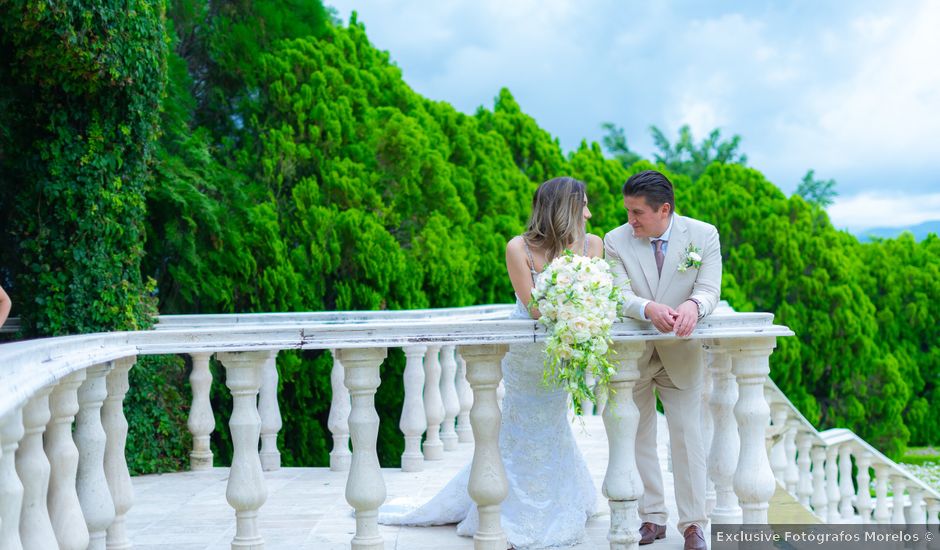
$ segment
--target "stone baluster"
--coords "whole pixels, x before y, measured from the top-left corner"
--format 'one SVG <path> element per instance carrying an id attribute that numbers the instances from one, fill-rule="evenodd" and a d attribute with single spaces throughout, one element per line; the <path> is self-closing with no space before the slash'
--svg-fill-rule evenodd
<path id="1" fill-rule="evenodd" d="M 47 502 L 51 521 L 60 550 L 84 550 L 89 545 L 89 535 L 76 490 L 76 479 L 79 460 L 79 452 L 72 438 L 72 424 L 79 409 L 77 390 L 86 377 L 85 370 L 80 370 L 68 375 L 55 387 L 50 396 L 51 420 L 44 435 L 44 451 L 50 462 L 50 479 Z"/>
<path id="2" fill-rule="evenodd" d="M 460 411 L 458 414 L 456 432 L 458 436 L 458 442 L 463 443 L 473 443 L 472 429 L 470 424 L 469 415 L 473 402 L 473 393 L 466 376 L 466 362 L 458 351 L 456 355 L 458 367 L 456 384 L 460 407 Z"/>
<path id="3" fill-rule="evenodd" d="M 871 515 L 873 506 L 870 491 L 870 475 L 869 470 L 871 465 L 872 457 L 871 453 L 865 450 L 861 450 L 856 454 L 857 474 L 857 492 L 855 500 L 855 505 L 858 511 L 862 524 L 867 524 L 871 522 Z"/>
<path id="4" fill-rule="evenodd" d="M 810 500 L 813 493 L 813 476 L 811 472 L 811 454 L 813 439 L 812 434 L 804 431 L 799 433 L 797 437 L 797 445 L 798 451 L 797 464 L 799 469 L 798 496 L 800 502 L 803 506 L 808 508 L 810 505 Z"/>
<path id="5" fill-rule="evenodd" d="M 189 430 L 192 435 L 193 448 L 190 454 L 190 467 L 192 471 L 209 470 L 213 465 L 213 455 L 210 445 L 210 437 L 215 425 L 215 420 L 211 406 L 210 395 L 212 376 L 209 366 L 211 353 L 193 353 L 189 355 L 192 360 L 192 370 L 189 378 L 192 394 L 192 402 L 187 424 Z"/>
<path id="6" fill-rule="evenodd" d="M 827 505 L 825 518 L 827 523 L 836 523 L 839 518 L 839 505 L 841 497 L 838 482 L 838 470 L 837 459 L 839 450 L 838 445 L 829 445 L 826 449 L 826 466 L 825 464 Z"/>
<path id="7" fill-rule="evenodd" d="M 740 441 L 733 409 L 738 397 L 737 385 L 732 370 L 731 356 L 728 352 L 715 346 L 709 345 L 709 352 L 711 356 L 710 369 L 712 373 L 713 387 L 709 402 L 714 429 L 708 460 L 709 475 L 714 484 L 716 493 L 716 503 L 711 513 L 711 520 L 718 524 L 728 524 L 740 522 L 742 514 L 733 485 L 734 475 L 740 448 Z"/>
<path id="8" fill-rule="evenodd" d="M 775 484 L 766 448 L 766 431 L 770 414 L 769 407 L 764 397 L 763 388 L 769 373 L 769 357 L 776 345 L 776 339 L 772 337 L 758 337 L 739 341 L 728 346 L 732 351 L 732 368 L 738 383 L 739 395 L 734 411 L 741 440 L 740 452 L 734 478 L 734 486 L 742 511 L 742 519 L 744 524 L 766 524 L 769 501 L 775 490 Z"/>
<path id="9" fill-rule="evenodd" d="M 114 505 L 115 517 L 107 531 L 107 550 L 126 550 L 132 547 L 126 531 L 126 515 L 133 503 L 133 489 L 125 456 L 126 441 L 129 427 L 123 411 L 123 401 L 129 388 L 129 372 L 137 360 L 135 355 L 116 360 L 112 371 L 106 377 L 107 396 L 101 411 L 103 427 L 107 436 L 104 460 L 105 475 Z"/>
<path id="10" fill-rule="evenodd" d="M 818 517 L 823 521 L 827 520 L 828 498 L 826 488 L 825 461 L 826 453 L 825 447 L 814 445 L 811 451 L 812 462 L 813 492 L 811 502 L 814 513 Z"/>
<path id="11" fill-rule="evenodd" d="M 333 361 L 331 373 L 331 381 L 332 393 L 331 406 L 328 418 L 328 427 L 333 437 L 333 445 L 330 455 L 330 471 L 349 471 L 352 454 L 349 449 L 349 435 L 348 420 L 351 408 L 349 392 L 344 384 L 345 370 L 337 350 L 331 350 Z"/>
<path id="12" fill-rule="evenodd" d="M 893 502 L 891 519 L 891 523 L 897 525 L 905 524 L 906 520 L 904 510 L 905 506 L 904 499 L 904 493 L 908 483 L 907 479 L 900 475 L 891 475 L 890 479 L 891 483 L 891 488 L 893 496 Z"/>
<path id="13" fill-rule="evenodd" d="M 403 348 L 406 358 L 406 364 L 403 375 L 404 395 L 404 401 L 399 426 L 404 435 L 405 447 L 401 459 L 401 467 L 403 472 L 416 472 L 424 470 L 424 459 L 421 449 L 421 438 L 427 427 L 424 404 L 422 395 L 425 377 L 423 363 L 424 356 L 427 350 L 427 346 L 417 345 Z"/>
<path id="14" fill-rule="evenodd" d="M 933 498 L 928 498 L 926 502 L 927 517 L 925 522 L 929 525 L 936 525 L 940 524 L 940 517 L 937 516 L 940 514 L 940 500 Z"/>
<path id="15" fill-rule="evenodd" d="M 785 444 L 785 438 L 782 433 L 777 443 L 772 446 L 769 458 L 771 466 L 775 479 L 780 483 L 785 485 L 785 480 L 787 464 L 787 458 Z M 788 407 L 785 403 L 775 402 L 771 405 L 772 415 L 772 426 L 777 430 L 785 430 L 788 414 Z"/>
<path id="16" fill-rule="evenodd" d="M 79 411 L 76 416 L 76 422 L 73 437 L 80 456 L 76 483 L 78 496 L 89 533 L 89 550 L 103 550 L 106 546 L 106 531 L 114 520 L 115 514 L 114 502 L 111 495 L 104 469 L 104 458 L 106 450 L 107 436 L 101 421 L 101 411 L 104 401 L 108 394 L 106 376 L 114 366 L 113 361 L 89 367 L 86 372 L 86 378 L 78 390 Z"/>
<path id="17" fill-rule="evenodd" d="M 379 421 L 374 402 L 375 393 L 380 383 L 380 367 L 387 355 L 386 348 L 339 349 L 339 356 L 345 368 L 345 384 L 351 396 L 351 410 L 348 423 L 352 440 L 353 452 L 345 493 L 347 502 L 355 509 L 356 531 L 351 543 L 352 550 L 381 550 L 385 544 L 378 530 L 377 511 L 386 498 L 386 487 L 381 472 L 376 450 Z"/>
<path id="18" fill-rule="evenodd" d="M 229 425 L 233 446 L 233 456 L 226 491 L 226 499 L 235 511 L 236 529 L 231 545 L 233 549 L 261 550 L 265 543 L 258 529 L 258 511 L 267 498 L 267 491 L 259 453 L 261 421 L 257 405 L 257 400 L 261 384 L 263 366 L 270 356 L 270 351 L 217 353 L 217 357 L 225 369 L 227 386 L 231 392 L 233 404 Z"/>
<path id="19" fill-rule="evenodd" d="M 443 460 L 443 444 L 440 438 L 440 427 L 445 415 L 445 410 L 440 391 L 441 367 L 439 356 L 441 347 L 433 345 L 429 347 L 424 361 L 425 381 L 423 397 L 427 422 L 427 427 L 423 450 L 425 460 Z"/>
<path id="20" fill-rule="evenodd" d="M 278 374 L 276 362 L 278 352 L 274 349 L 269 355 L 262 368 L 262 382 L 259 395 L 258 410 L 261 420 L 261 445 L 260 458 L 264 472 L 280 470 L 281 458 L 277 445 L 278 434 L 282 427 L 282 420 L 278 400 Z"/>
<path id="21" fill-rule="evenodd" d="M 852 503 L 855 493 L 855 489 L 852 476 L 852 461 L 851 454 L 852 448 L 849 442 L 839 445 L 839 488 L 840 496 L 839 511 L 842 519 L 848 520 L 854 516 L 855 511 Z"/>
<path id="22" fill-rule="evenodd" d="M 645 341 L 614 342 L 616 354 L 617 372 L 610 378 L 611 391 L 603 413 L 603 419 L 609 443 L 609 461 L 602 487 L 603 494 L 608 498 L 610 509 L 610 526 L 608 537 L 611 549 L 624 550 L 637 547 L 639 540 L 639 528 L 638 501 L 643 493 L 643 485 L 637 469 L 635 449 L 639 418 L 639 412 L 633 397 L 633 389 L 640 375 L 637 362 L 645 349 Z"/>
<path id="23" fill-rule="evenodd" d="M 908 523 L 921 525 L 926 524 L 927 521 L 926 512 L 924 508 L 924 490 L 920 487 L 913 484 L 909 491 L 911 504 L 908 513 Z"/>
<path id="24" fill-rule="evenodd" d="M 506 344 L 461 346 L 460 353 L 467 362 L 467 377 L 472 389 L 474 398 L 470 418 L 475 443 L 468 487 L 469 494 L 478 506 L 479 526 L 474 538 L 474 550 L 503 550 L 507 547 L 506 538 L 500 524 L 500 507 L 508 492 L 508 484 L 498 444 L 501 415 L 497 399 L 496 389 L 502 378 L 501 361 L 508 348 Z"/>
<path id="25" fill-rule="evenodd" d="M 890 469 L 888 465 L 879 463 L 875 465 L 876 479 L 876 504 L 874 514 L 875 523 L 880 524 L 886 524 L 890 522 L 891 518 L 891 514 L 888 499 L 888 481 L 890 474 Z"/>
<path id="26" fill-rule="evenodd" d="M 23 500 L 23 485 L 16 471 L 15 460 L 15 453 L 24 434 L 22 407 L 18 407 L 0 420 L 0 483 L 0 547 L 4 550 L 23 550 L 20 538 L 19 529 Z"/>
<path id="27" fill-rule="evenodd" d="M 440 436 L 445 451 L 451 451 L 457 448 L 458 439 L 455 429 L 456 418 L 460 410 L 459 399 L 455 388 L 456 370 L 456 362 L 454 356 L 455 347 L 451 344 L 441 347 L 440 356 L 441 372 L 440 389 L 444 412 L 443 420 L 441 425 Z"/>
<path id="28" fill-rule="evenodd" d="M 23 493 L 22 508 L 19 525 L 21 542 L 25 549 L 57 548 L 57 542 L 47 507 L 47 497 L 50 474 L 50 465 L 43 448 L 43 434 L 50 419 L 49 398 L 53 386 L 48 386 L 38 392 L 31 398 L 23 409 L 24 435 L 15 454 L 16 471 L 23 484 Z"/>
<path id="29" fill-rule="evenodd" d="M 784 441 L 784 445 L 787 465 L 785 471 L 784 479 L 786 489 L 793 495 L 797 495 L 800 478 L 800 473 L 797 460 L 797 447 L 796 438 L 799 426 L 799 420 L 791 417 L 787 420 Z"/>
<path id="30" fill-rule="evenodd" d="M 711 467 L 709 463 L 711 446 L 714 435 L 714 424 L 710 408 L 711 397 L 713 390 L 713 379 L 711 365 L 712 354 L 706 354 L 706 367 L 703 378 L 703 385 L 700 416 L 702 420 L 702 440 L 705 446 L 706 456 L 706 472 L 710 471 Z M 706 475 L 706 510 L 713 510 L 716 502 L 716 493 L 714 483 L 710 475 Z"/>

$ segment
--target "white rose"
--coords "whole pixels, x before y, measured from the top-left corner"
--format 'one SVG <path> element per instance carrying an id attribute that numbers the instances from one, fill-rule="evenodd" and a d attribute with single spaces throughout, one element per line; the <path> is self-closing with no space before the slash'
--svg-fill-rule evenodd
<path id="1" fill-rule="evenodd" d="M 599 320 L 595 319 L 591 319 L 588 323 L 588 329 L 591 333 L 595 334 L 599 332 L 601 328 L 601 324 Z"/>
<path id="2" fill-rule="evenodd" d="M 539 310 L 541 314 L 550 318 L 554 318 L 556 313 L 556 309 L 554 305 L 549 302 L 545 302 L 538 305 Z"/>
<path id="3" fill-rule="evenodd" d="M 576 332 L 580 332 L 587 331 L 589 324 L 588 320 L 583 317 L 575 317 L 569 324 L 572 330 Z"/>
<path id="4" fill-rule="evenodd" d="M 692 261 L 696 262 L 700 262 L 703 258 L 696 252 L 689 252 L 689 257 Z"/>

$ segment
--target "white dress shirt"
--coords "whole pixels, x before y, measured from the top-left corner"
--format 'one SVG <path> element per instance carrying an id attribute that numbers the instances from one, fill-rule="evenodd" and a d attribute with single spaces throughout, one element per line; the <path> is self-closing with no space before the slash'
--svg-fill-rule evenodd
<path id="1" fill-rule="evenodd" d="M 649 241 L 654 255 L 655 255 L 655 240 L 660 240 L 664 241 L 662 244 L 662 250 L 664 257 L 667 252 L 670 237 L 673 226 L 674 219 L 674 215 L 671 214 L 669 224 L 666 230 L 658 237 L 649 237 Z M 643 304 L 642 309 L 644 320 L 650 321 L 646 313 L 646 306 L 652 300 L 648 300 Z"/>

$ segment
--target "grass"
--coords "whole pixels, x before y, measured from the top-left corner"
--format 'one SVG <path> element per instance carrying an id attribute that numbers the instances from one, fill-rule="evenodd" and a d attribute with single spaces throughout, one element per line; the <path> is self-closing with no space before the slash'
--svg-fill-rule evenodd
<path id="1" fill-rule="evenodd" d="M 933 447 L 913 447 L 908 449 L 900 461 L 908 471 L 934 489 L 940 492 L 940 449 Z"/>
<path id="2" fill-rule="evenodd" d="M 907 449 L 907 450 L 899 462 L 907 464 L 919 465 L 923 465 L 926 463 L 936 463 L 940 462 L 940 449 L 930 446 L 932 447 L 912 447 Z"/>

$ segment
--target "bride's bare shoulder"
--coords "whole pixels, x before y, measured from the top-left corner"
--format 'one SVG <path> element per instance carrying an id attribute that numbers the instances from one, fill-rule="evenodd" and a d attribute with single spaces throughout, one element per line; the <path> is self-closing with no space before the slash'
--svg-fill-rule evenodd
<path id="1" fill-rule="evenodd" d="M 524 254 L 524 250 L 525 244 L 522 236 L 521 235 L 511 238 L 507 243 L 506 250 L 508 255 L 510 253 L 517 254 Z"/>
<path id="2" fill-rule="evenodd" d="M 598 257 L 603 256 L 604 248 L 604 244 L 602 238 L 594 234 L 587 234 L 586 238 L 588 243 L 588 252 L 591 257 Z"/>

